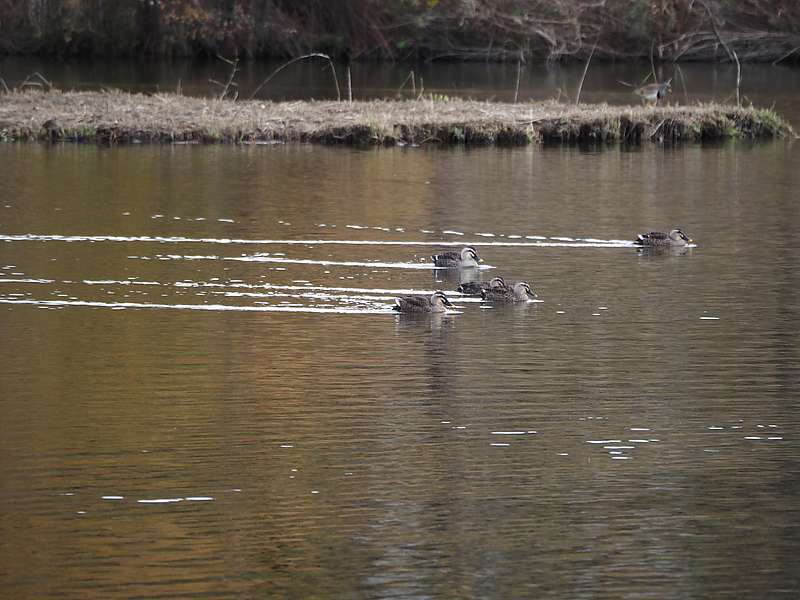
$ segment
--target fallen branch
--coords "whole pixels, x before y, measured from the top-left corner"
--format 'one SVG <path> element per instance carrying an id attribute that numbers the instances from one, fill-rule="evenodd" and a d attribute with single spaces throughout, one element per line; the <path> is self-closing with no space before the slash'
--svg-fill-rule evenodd
<path id="1" fill-rule="evenodd" d="M 577 106 L 580 102 L 580 98 L 582 90 L 583 85 L 587 74 L 590 62 L 593 56 L 597 46 L 597 42 L 596 41 L 587 60 L 580 82 L 577 93 L 575 103 Z"/>
<path id="2" fill-rule="evenodd" d="M 787 53 L 772 62 L 773 67 L 774 66 L 786 59 L 788 58 L 797 51 L 800 50 L 800 46 L 794 48 Z"/>
<path id="3" fill-rule="evenodd" d="M 213 79 L 209 79 L 209 82 L 222 87 L 222 90 L 219 96 L 219 100 L 226 99 L 228 92 L 231 87 L 238 87 L 238 85 L 233 81 L 239 69 L 238 67 L 239 61 L 238 57 L 236 57 L 232 60 L 224 57 L 218 54 L 217 58 L 228 64 L 232 67 L 229 77 L 225 84 L 223 84 Z M 238 89 L 233 99 L 234 101 L 238 98 Z"/>
<path id="4" fill-rule="evenodd" d="M 662 119 L 654 129 L 652 132 L 649 137 L 652 139 L 654 138 L 660 129 L 664 124 L 666 121 L 666 119 Z"/>
<path id="5" fill-rule="evenodd" d="M 26 77 L 20 86 L 20 90 L 30 86 L 45 87 L 50 92 L 53 88 L 52 83 L 47 80 L 42 74 L 38 72 L 34 72 Z M 33 81 L 34 77 L 40 80 L 38 81 Z"/>
<path id="6" fill-rule="evenodd" d="M 341 101 L 341 96 L 338 81 L 332 59 L 327 54 L 319 53 L 310 53 L 290 60 L 279 67 L 270 74 L 256 89 L 247 99 L 252 100 L 263 87 L 274 77 L 285 68 L 297 62 L 312 58 L 322 58 L 327 60 L 332 72 L 337 96 L 337 101 Z"/>
<path id="7" fill-rule="evenodd" d="M 411 70 L 402 83 L 398 90 L 396 95 L 399 97 L 402 95 L 402 92 L 405 87 L 407 82 L 411 79 L 412 89 L 412 96 L 416 99 L 416 90 L 415 75 L 413 70 Z"/>

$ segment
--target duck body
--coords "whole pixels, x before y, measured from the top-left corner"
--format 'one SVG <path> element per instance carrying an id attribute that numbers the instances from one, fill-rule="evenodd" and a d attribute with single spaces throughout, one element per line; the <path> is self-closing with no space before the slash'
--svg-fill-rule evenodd
<path id="1" fill-rule="evenodd" d="M 425 296 L 409 296 L 399 297 L 395 299 L 395 306 L 393 306 L 393 310 L 400 313 L 442 313 L 446 311 L 446 307 L 451 307 L 453 306 L 444 293 L 437 291 L 429 297 Z"/>
<path id="2" fill-rule="evenodd" d="M 480 259 L 475 249 L 471 247 L 465 247 L 459 252 L 451 251 L 433 255 L 431 257 L 436 267 L 441 268 L 462 268 L 477 267 Z"/>
<path id="3" fill-rule="evenodd" d="M 671 90 L 671 78 L 664 82 L 645 85 L 634 90 L 634 93 L 641 97 L 645 103 L 652 103 L 653 105 L 657 105 L 659 100 L 667 96 L 667 95 Z"/>
<path id="4" fill-rule="evenodd" d="M 507 303 L 512 303 L 527 302 L 535 298 L 533 291 L 527 282 L 518 282 L 511 287 L 499 288 L 495 288 L 483 290 L 481 296 L 484 301 Z"/>
<path id="5" fill-rule="evenodd" d="M 672 229 L 669 233 L 663 232 L 651 232 L 639 234 L 633 244 L 645 247 L 677 247 L 686 246 L 693 242 L 681 229 Z"/>
<path id="6" fill-rule="evenodd" d="M 463 283 L 458 286 L 457 291 L 463 294 L 476 296 L 481 295 L 484 290 L 496 289 L 506 289 L 507 285 L 502 277 L 494 277 L 488 282 L 469 282 Z"/>

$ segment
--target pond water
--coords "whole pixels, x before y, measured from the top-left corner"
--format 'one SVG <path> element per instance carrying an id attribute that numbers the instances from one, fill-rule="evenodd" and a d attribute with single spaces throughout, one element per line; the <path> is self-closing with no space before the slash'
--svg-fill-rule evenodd
<path id="1" fill-rule="evenodd" d="M 662 148 L 352 149 L 289 145 L 234 147 L 152 146 L 0 145 L 3 186 L 0 192 L 0 582 L 8 597 L 119 598 L 391 598 L 795 598 L 800 590 L 800 346 L 798 289 L 800 152 L 791 142 Z M 423 318 L 392 314 L 393 297 L 408 291 L 454 290 L 460 281 L 495 277 L 531 282 L 539 302 L 495 307 L 453 294 L 455 311 Z M 680 226 L 695 240 L 695 248 L 656 253 L 640 251 L 630 243 L 637 233 Z M 429 254 L 473 243 L 483 259 L 482 268 L 451 273 L 430 269 Z"/>

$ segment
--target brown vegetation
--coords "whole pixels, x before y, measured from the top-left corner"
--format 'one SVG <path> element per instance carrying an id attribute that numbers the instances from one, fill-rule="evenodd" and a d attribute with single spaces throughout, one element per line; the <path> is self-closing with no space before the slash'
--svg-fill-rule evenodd
<path id="1" fill-rule="evenodd" d="M 401 101 L 337 102 L 305 101 L 276 103 L 259 101 L 234 102 L 217 98 L 194 98 L 168 94 L 149 96 L 116 92 L 14 92 L 4 94 L 0 103 L 0 140 L 37 140 L 91 142 L 195 142 L 199 143 L 308 142 L 339 144 L 421 144 L 430 143 L 475 145 L 496 144 L 520 145 L 539 142 L 582 143 L 719 140 L 730 137 L 755 138 L 789 135 L 792 129 L 771 110 L 720 105 L 648 107 L 561 104 L 554 101 L 514 104 L 430 98 Z"/>
<path id="2" fill-rule="evenodd" d="M 742 60 L 800 60 L 800 2 L 793 0 L 297 0 L 0 0 L 0 51 L 11 53 L 39 52 L 65 54 L 158 55 L 292 56 L 318 51 L 352 59 L 368 57 L 392 60 L 416 59 L 495 60 L 542 57 L 552 60 L 586 56 L 596 42 L 598 58 L 647 57 L 652 53 L 664 60 L 729 60 L 729 54 L 721 45 L 715 28 Z"/>

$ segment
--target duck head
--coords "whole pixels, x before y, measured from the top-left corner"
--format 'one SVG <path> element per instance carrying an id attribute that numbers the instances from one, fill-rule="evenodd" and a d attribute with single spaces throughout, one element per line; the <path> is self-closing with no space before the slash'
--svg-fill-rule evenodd
<path id="1" fill-rule="evenodd" d="M 479 256 L 475 248 L 471 247 L 464 247 L 461 252 L 461 260 L 465 262 L 473 261 L 477 264 L 480 260 Z"/>
<path id="2" fill-rule="evenodd" d="M 439 310 L 444 311 L 444 307 L 453 307 L 453 304 L 449 300 L 444 293 L 440 291 L 436 291 L 430 298 L 430 302 L 431 306 L 434 311 Z"/>
<path id="3" fill-rule="evenodd" d="M 530 285 L 526 282 L 519 282 L 514 285 L 513 291 L 516 297 L 520 299 L 532 300 L 535 299 L 535 295 Z"/>
<path id="4" fill-rule="evenodd" d="M 499 289 L 506 288 L 507 284 L 503 278 L 498 276 L 499 277 L 494 277 L 490 280 L 488 285 L 489 289 Z"/>
<path id="5" fill-rule="evenodd" d="M 694 241 L 686 235 L 681 229 L 674 229 L 670 231 L 669 237 L 673 240 L 677 242 L 677 241 L 681 241 L 687 244 L 691 243 Z"/>

